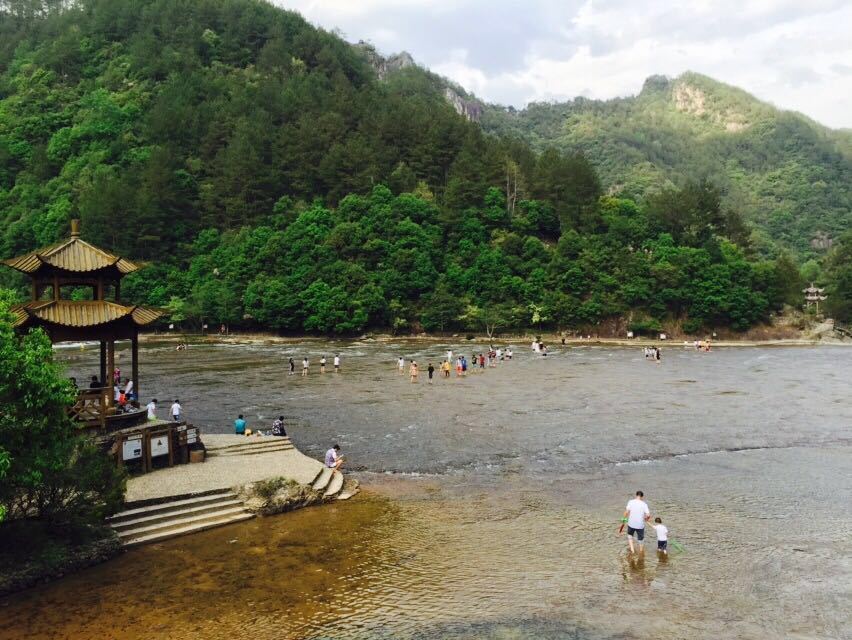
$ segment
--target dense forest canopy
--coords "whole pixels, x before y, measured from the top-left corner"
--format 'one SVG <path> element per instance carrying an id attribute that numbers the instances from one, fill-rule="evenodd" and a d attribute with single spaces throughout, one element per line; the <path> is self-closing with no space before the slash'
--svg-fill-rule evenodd
<path id="1" fill-rule="evenodd" d="M 82 217 L 84 238 L 130 257 L 151 261 L 152 266 L 127 278 L 123 294 L 134 301 L 169 307 L 174 321 L 223 323 L 288 331 L 350 333 L 372 328 L 480 331 L 528 327 L 590 328 L 605 323 L 652 332 L 671 321 L 694 333 L 717 327 L 745 329 L 801 296 L 798 267 L 787 253 L 760 259 L 747 226 L 715 185 L 699 176 L 636 198 L 607 196 L 594 166 L 578 150 L 534 149 L 517 137 L 489 135 L 453 111 L 435 77 L 417 68 L 402 69 L 380 82 L 364 53 L 294 14 L 257 0 L 83 0 L 73 3 L 6 0 L 0 7 L 0 253 L 6 258 L 65 237 L 70 218 Z M 11 274 L 2 273 L 6 286 L 22 286 Z"/>
<path id="2" fill-rule="evenodd" d="M 606 191 L 640 200 L 668 184 L 681 186 L 689 180 L 709 179 L 723 189 L 724 206 L 738 210 L 755 228 L 753 243 L 761 254 L 772 257 L 785 248 L 807 258 L 824 255 L 824 238 L 835 238 L 852 226 L 852 148 L 848 131 L 832 131 L 797 113 L 785 112 L 760 101 L 743 91 L 696 73 L 686 73 L 672 80 L 657 75 L 649 78 L 638 96 L 603 101 L 580 98 L 564 103 L 535 103 L 520 111 L 488 106 L 481 122 L 486 130 L 501 135 L 514 135 L 529 141 L 537 150 L 552 146 L 566 152 L 584 152 L 599 172 Z"/>

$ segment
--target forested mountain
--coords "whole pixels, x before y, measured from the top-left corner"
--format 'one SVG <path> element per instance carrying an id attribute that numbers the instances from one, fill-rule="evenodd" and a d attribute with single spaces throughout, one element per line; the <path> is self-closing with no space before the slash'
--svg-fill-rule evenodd
<path id="1" fill-rule="evenodd" d="M 821 254 L 828 240 L 852 227 L 852 140 L 848 131 L 832 131 L 797 113 L 781 111 L 740 90 L 696 73 L 686 73 L 672 80 L 658 75 L 647 79 L 638 96 L 602 101 L 580 98 L 564 103 L 535 103 L 520 111 L 487 105 L 481 121 L 485 130 L 501 135 L 515 135 L 530 142 L 536 150 L 553 146 L 566 152 L 583 151 L 598 170 L 605 191 L 640 199 L 668 184 L 681 185 L 689 180 L 708 179 L 722 189 L 724 205 L 737 210 L 756 228 L 754 240 L 757 249 L 770 256 L 777 251 L 776 244 L 791 249 L 804 256 Z"/>
<path id="2" fill-rule="evenodd" d="M 516 138 L 490 135 L 454 110 L 436 77 L 410 65 L 379 77 L 368 52 L 306 23 L 300 16 L 258 0 L 4 0 L 0 12 L 0 256 L 9 257 L 65 237 L 71 217 L 82 217 L 83 238 L 153 265 L 125 279 L 123 294 L 131 300 L 171 308 L 173 321 L 220 323 L 280 330 L 348 333 L 374 328 L 480 331 L 534 326 L 588 329 L 603 326 L 654 330 L 668 324 L 696 332 L 718 327 L 745 329 L 798 296 L 798 270 L 786 254 L 770 261 L 756 257 L 737 211 L 723 205 L 721 191 L 700 176 L 640 201 L 604 195 L 596 170 L 581 154 L 550 149 L 538 153 Z M 0 275 L 7 287 L 23 285 L 4 269 Z"/>

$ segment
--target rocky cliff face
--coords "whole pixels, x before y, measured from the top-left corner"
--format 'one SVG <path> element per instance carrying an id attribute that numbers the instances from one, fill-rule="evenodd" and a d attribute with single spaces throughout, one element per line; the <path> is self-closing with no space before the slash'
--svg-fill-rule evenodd
<path id="1" fill-rule="evenodd" d="M 727 107 L 721 111 L 716 110 L 711 106 L 707 95 L 701 88 L 693 86 L 685 81 L 679 81 L 674 84 L 672 91 L 672 99 L 677 110 L 710 121 L 723 128 L 728 132 L 735 133 L 743 130 L 749 125 L 745 115 Z"/>
<path id="2" fill-rule="evenodd" d="M 358 49 L 363 53 L 375 71 L 380 80 L 384 80 L 389 74 L 407 67 L 416 65 L 411 55 L 405 51 L 385 57 L 378 53 L 373 45 L 360 40 L 355 46 Z"/>
<path id="3" fill-rule="evenodd" d="M 479 122 L 483 112 L 483 108 L 482 104 L 475 100 L 470 100 L 465 98 L 457 92 L 452 87 L 448 86 L 444 90 L 444 95 L 447 100 L 455 109 L 458 113 L 462 115 L 470 121 Z"/>
<path id="4" fill-rule="evenodd" d="M 374 46 L 361 40 L 353 46 L 362 52 L 375 71 L 379 80 L 384 80 L 390 74 L 408 67 L 417 66 L 411 55 L 405 51 L 385 57 L 378 53 Z M 444 85 L 444 95 L 446 99 L 455 109 L 461 115 L 471 121 L 479 122 L 483 112 L 483 105 L 476 100 L 467 98 L 460 89 L 456 88 L 443 78 L 434 77 Z"/>

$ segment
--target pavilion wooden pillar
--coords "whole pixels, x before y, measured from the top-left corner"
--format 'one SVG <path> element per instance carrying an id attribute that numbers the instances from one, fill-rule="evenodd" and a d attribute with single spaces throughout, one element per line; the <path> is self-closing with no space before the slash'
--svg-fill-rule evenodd
<path id="1" fill-rule="evenodd" d="M 114 392 L 115 349 L 115 341 L 113 337 L 107 341 L 107 357 L 108 375 L 106 385 L 109 389 L 109 396 L 108 401 L 113 404 L 115 395 Z"/>
<path id="2" fill-rule="evenodd" d="M 107 386 L 107 343 L 101 339 L 100 344 L 100 380 L 101 386 Z"/>
<path id="3" fill-rule="evenodd" d="M 132 365 L 131 363 L 132 373 L 133 389 L 137 398 L 141 400 L 141 395 L 139 389 L 138 352 L 138 331 L 134 330 L 131 341 L 131 353 Z"/>

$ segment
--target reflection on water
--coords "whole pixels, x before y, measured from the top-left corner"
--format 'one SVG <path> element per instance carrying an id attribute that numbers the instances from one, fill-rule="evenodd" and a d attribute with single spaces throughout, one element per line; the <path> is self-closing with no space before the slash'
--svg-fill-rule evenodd
<path id="1" fill-rule="evenodd" d="M 584 349 L 536 360 L 523 352 L 514 362 L 461 381 L 413 385 L 395 373 L 394 357 L 401 349 L 423 361 L 444 351 L 419 344 L 303 345 L 199 348 L 191 363 L 166 347 L 146 347 L 145 366 L 158 368 L 141 384 L 155 394 L 174 387 L 197 422 L 221 430 L 225 416 L 252 405 L 258 416 L 273 416 L 283 405 L 299 447 L 318 452 L 334 438 L 363 470 L 358 475 L 369 490 L 352 501 L 253 521 L 131 551 L 115 561 L 0 601 L 0 638 L 252 638 L 597 638 L 842 637 L 849 624 L 851 470 L 849 442 L 852 409 L 846 399 L 852 368 L 847 350 L 721 350 L 707 356 L 668 349 L 659 368 L 630 350 Z M 625 539 L 616 535 L 619 517 L 630 492 L 643 488 L 654 515 L 659 515 L 685 550 L 661 559 L 651 533 L 644 556 L 628 556 Z M 338 347 L 344 355 L 345 374 L 293 379 L 286 376 L 286 354 L 330 355 Z M 94 359 L 85 351 L 72 354 L 71 366 L 84 374 Z M 767 372 L 749 370 L 758 361 Z"/>

